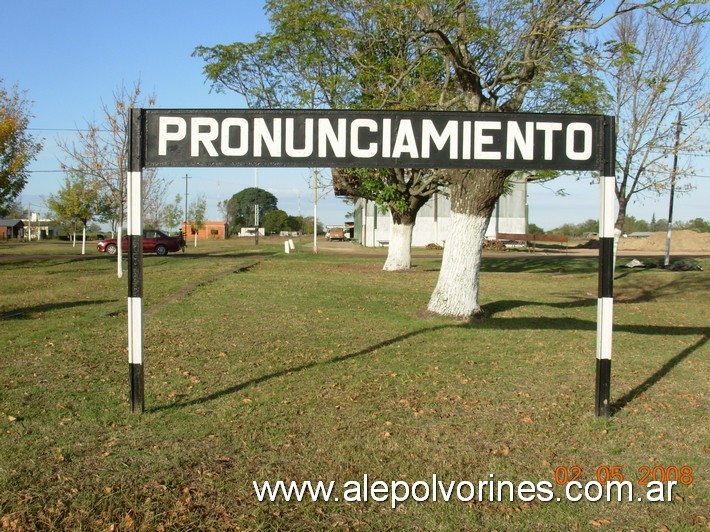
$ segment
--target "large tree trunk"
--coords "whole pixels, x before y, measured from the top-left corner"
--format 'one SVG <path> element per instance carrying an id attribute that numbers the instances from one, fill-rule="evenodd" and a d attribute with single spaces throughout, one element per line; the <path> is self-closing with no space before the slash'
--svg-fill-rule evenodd
<path id="1" fill-rule="evenodd" d="M 411 246 L 414 223 L 403 223 L 394 219 L 390 227 L 390 232 L 388 254 L 383 270 L 388 271 L 394 271 L 407 270 L 411 268 Z"/>
<path id="2" fill-rule="evenodd" d="M 388 271 L 399 271 L 411 269 L 411 250 L 413 230 L 418 212 L 428 199 L 428 196 L 416 195 L 412 195 L 409 199 L 408 208 L 403 212 L 399 212 L 395 209 L 395 205 L 390 205 L 392 220 L 390 231 L 388 255 L 383 270 Z"/>
<path id="3" fill-rule="evenodd" d="M 478 301 L 479 289 L 479 277 L 483 245 L 485 234 L 495 203 L 502 193 L 505 179 L 510 172 L 498 170 L 470 170 L 468 171 L 452 171 L 449 176 L 451 200 L 451 211 L 449 231 L 443 255 L 441 268 L 437 284 L 428 305 L 428 310 L 434 313 L 461 319 L 469 319 L 473 317 L 481 317 L 483 313 Z"/>

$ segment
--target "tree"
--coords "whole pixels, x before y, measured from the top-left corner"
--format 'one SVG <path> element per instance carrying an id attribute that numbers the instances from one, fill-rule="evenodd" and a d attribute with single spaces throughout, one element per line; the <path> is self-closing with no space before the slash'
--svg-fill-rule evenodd
<path id="1" fill-rule="evenodd" d="M 669 156 L 675 151 L 688 152 L 707 146 L 707 127 L 710 111 L 707 103 L 710 99 L 707 82 L 709 71 L 703 62 L 703 53 L 707 46 L 699 25 L 679 26 L 666 19 L 654 17 L 647 13 L 631 13 L 618 17 L 613 26 L 613 38 L 607 44 L 604 77 L 613 99 L 613 105 L 609 110 L 617 116 L 617 162 L 616 193 L 620 209 L 615 224 L 617 236 L 626 228 L 627 209 L 633 198 L 649 192 L 659 193 L 668 189 L 672 177 L 677 179 L 693 174 L 688 165 L 681 165 L 674 176 L 669 164 Z M 677 122 L 679 112 L 682 116 L 682 129 Z"/>
<path id="2" fill-rule="evenodd" d="M 314 220 L 313 216 L 307 216 L 302 219 L 302 229 L 303 234 L 313 234 Z M 325 230 L 323 225 L 321 221 L 317 221 L 316 226 L 317 234 L 324 234 Z"/>
<path id="3" fill-rule="evenodd" d="M 528 223 L 527 232 L 533 234 L 544 234 L 545 230 L 542 228 L 533 223 Z"/>
<path id="4" fill-rule="evenodd" d="M 266 234 L 270 234 L 277 233 L 288 228 L 288 214 L 284 211 L 279 209 L 275 209 L 268 212 L 262 219 L 262 225 Z"/>
<path id="5" fill-rule="evenodd" d="M 166 204 L 165 198 L 168 188 L 173 180 L 169 181 L 162 177 L 156 172 L 148 171 L 150 172 L 144 172 L 142 185 L 143 191 L 143 210 L 144 226 L 158 229 L 162 227 L 166 217 L 166 210 L 168 210 L 173 206 Z"/>
<path id="6" fill-rule="evenodd" d="M 29 175 L 28 167 L 42 148 L 41 143 L 36 141 L 28 132 L 29 121 L 32 116 L 29 112 L 29 103 L 24 97 L 24 93 L 14 86 L 10 90 L 6 89 L 2 78 L 0 78 L 0 216 L 6 216 L 12 207 L 13 203 L 25 187 Z"/>
<path id="7" fill-rule="evenodd" d="M 56 194 L 50 194 L 46 202 L 50 211 L 58 221 L 62 221 L 72 224 L 75 228 L 77 221 L 82 223 L 82 256 L 86 251 L 86 229 L 89 221 L 95 218 L 104 219 L 110 214 L 110 203 L 102 192 L 102 186 L 94 180 L 89 179 L 84 173 L 71 173 L 66 174 L 64 184 Z"/>
<path id="8" fill-rule="evenodd" d="M 68 171 L 82 173 L 99 183 L 104 187 L 112 205 L 112 215 L 109 220 L 117 233 L 118 256 L 117 265 L 117 274 L 120 279 L 123 274 L 121 255 L 123 222 L 125 214 L 127 186 L 127 157 L 129 136 L 128 109 L 152 105 L 156 102 L 153 96 L 144 101 L 141 95 L 140 83 L 136 83 L 130 91 L 123 86 L 114 93 L 112 105 L 102 104 L 103 122 L 89 122 L 83 130 L 77 131 L 78 141 L 60 141 L 59 146 L 68 158 L 63 167 Z M 144 169 L 143 174 L 144 182 L 150 181 L 155 169 Z"/>
<path id="9" fill-rule="evenodd" d="M 598 109 L 599 82 L 590 69 L 592 49 L 588 34 L 623 13 L 645 7 L 669 18 L 690 20 L 695 15 L 685 1 L 650 0 L 643 4 L 618 0 L 613 9 L 602 14 L 603 0 L 585 2 L 497 0 L 463 1 L 403 0 L 395 3 L 376 0 L 331 0 L 316 3 L 299 0 L 272 0 L 266 3 L 274 26 L 281 24 L 291 32 L 278 34 L 290 43 L 296 34 L 302 43 L 290 49 L 286 46 L 269 50 L 279 59 L 264 62 L 244 61 L 245 56 L 257 56 L 261 45 L 268 51 L 268 36 L 259 36 L 255 43 L 239 43 L 216 50 L 225 54 L 210 56 L 209 48 L 195 51 L 207 60 L 206 74 L 220 86 L 234 88 L 264 106 L 299 101 L 299 91 L 306 94 L 316 106 L 389 109 L 424 108 L 475 112 L 570 111 L 590 111 Z M 448 185 L 451 200 L 450 235 L 444 251 L 439 278 L 427 308 L 434 313 L 466 319 L 483 314 L 478 301 L 480 262 L 485 232 L 498 197 L 503 193 L 510 170 L 465 169 L 434 172 L 434 177 Z M 403 52 L 374 53 L 375 60 L 369 61 L 368 49 L 373 45 L 385 47 L 394 42 Z M 376 71 L 383 59 L 393 61 L 394 68 Z M 244 77 L 229 77 L 243 68 Z M 409 91 L 411 85 L 423 90 Z"/>
<path id="10" fill-rule="evenodd" d="M 231 227 L 232 233 L 238 233 L 241 227 L 254 227 L 254 206 L 259 204 L 259 211 L 261 220 L 268 212 L 277 208 L 278 200 L 274 195 L 267 191 L 260 188 L 250 187 L 243 190 L 233 195 L 227 202 L 227 219 Z"/>
<path id="11" fill-rule="evenodd" d="M 188 217 L 191 233 L 194 234 L 194 244 L 197 248 L 197 237 L 199 230 L 204 227 L 206 208 L 206 200 L 203 194 L 201 195 L 190 204 L 188 211 Z"/>
<path id="12" fill-rule="evenodd" d="M 162 218 L 167 228 L 175 230 L 179 228 L 183 219 L 184 212 L 182 210 L 182 196 L 178 193 L 174 200 L 174 202 L 165 206 L 162 212 Z"/>
<path id="13" fill-rule="evenodd" d="M 267 2 L 273 32 L 258 37 L 253 43 L 237 43 L 197 48 L 194 54 L 206 59 L 205 73 L 217 90 L 230 89 L 242 94 L 250 105 L 256 107 L 321 107 L 360 109 L 417 109 L 430 106 L 432 87 L 440 84 L 430 73 L 436 70 L 430 65 L 436 58 L 411 62 L 416 53 L 410 48 L 420 46 L 400 31 L 387 31 L 386 24 L 398 10 L 397 6 L 361 7 L 342 1 L 318 3 L 295 1 Z M 438 189 L 439 185 L 432 172 L 418 169 L 332 169 L 333 185 L 339 195 L 369 199 L 388 209 L 393 219 L 385 270 L 402 270 L 411 268 L 411 243 L 413 227 L 419 210 Z M 389 95 L 386 90 L 397 77 L 401 80 Z M 402 71 L 410 75 L 401 79 Z"/>
<path id="14" fill-rule="evenodd" d="M 439 182 L 432 171 L 424 169 L 404 169 L 395 168 L 391 169 L 333 169 L 333 181 L 339 194 L 371 200 L 386 211 L 390 212 L 392 219 L 387 258 L 383 267 L 384 271 L 398 271 L 411 269 L 411 246 L 413 230 L 418 212 L 435 192 L 439 190 Z"/>

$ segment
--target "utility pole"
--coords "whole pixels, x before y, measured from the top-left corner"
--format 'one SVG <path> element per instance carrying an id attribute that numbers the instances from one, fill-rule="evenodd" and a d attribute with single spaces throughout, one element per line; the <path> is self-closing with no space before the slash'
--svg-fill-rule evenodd
<path id="1" fill-rule="evenodd" d="M 318 168 L 314 168 L 314 210 L 313 229 L 314 233 L 313 240 L 313 253 L 316 254 L 318 253 L 317 240 L 317 211 L 318 189 Z"/>
<path id="2" fill-rule="evenodd" d="M 254 171 L 255 189 L 255 197 L 254 214 L 255 236 L 255 245 L 259 245 L 259 209 L 258 174 L 258 168 L 255 167 Z"/>
<path id="3" fill-rule="evenodd" d="M 676 136 L 674 150 L 674 159 L 671 177 L 669 209 L 666 242 L 666 251 L 664 263 L 665 268 L 669 266 L 670 260 L 671 232 L 673 217 L 673 209 L 675 186 L 678 161 L 678 153 L 680 140 L 680 136 L 682 128 L 681 119 L 681 113 L 679 110 L 676 128 Z"/>
<path id="4" fill-rule="evenodd" d="M 188 181 L 191 177 L 186 174 L 184 178 L 185 180 L 185 212 L 184 233 L 184 238 L 188 237 L 187 236 L 188 218 Z"/>

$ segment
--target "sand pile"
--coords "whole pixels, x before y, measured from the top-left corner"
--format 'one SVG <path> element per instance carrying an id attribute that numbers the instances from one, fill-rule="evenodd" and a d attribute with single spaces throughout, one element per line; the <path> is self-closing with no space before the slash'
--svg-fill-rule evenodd
<path id="1" fill-rule="evenodd" d="M 700 233 L 689 230 L 673 230 L 671 234 L 671 252 L 700 252 L 698 251 L 710 252 L 710 233 Z M 652 252 L 656 251 L 660 252 L 666 250 L 666 231 L 662 232 L 655 232 L 647 237 L 631 237 L 621 238 L 619 242 L 619 251 L 645 251 Z"/>

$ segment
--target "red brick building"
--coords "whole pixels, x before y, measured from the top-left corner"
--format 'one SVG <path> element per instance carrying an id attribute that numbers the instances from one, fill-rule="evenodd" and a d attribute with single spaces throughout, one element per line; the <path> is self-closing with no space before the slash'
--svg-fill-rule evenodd
<path id="1" fill-rule="evenodd" d="M 201 229 L 197 233 L 197 239 L 200 240 L 215 239 L 222 240 L 228 238 L 228 225 L 226 222 L 210 221 L 204 221 Z M 183 223 L 182 228 L 183 232 L 186 236 L 186 238 L 193 238 L 194 240 L 195 235 L 190 224 Z"/>

